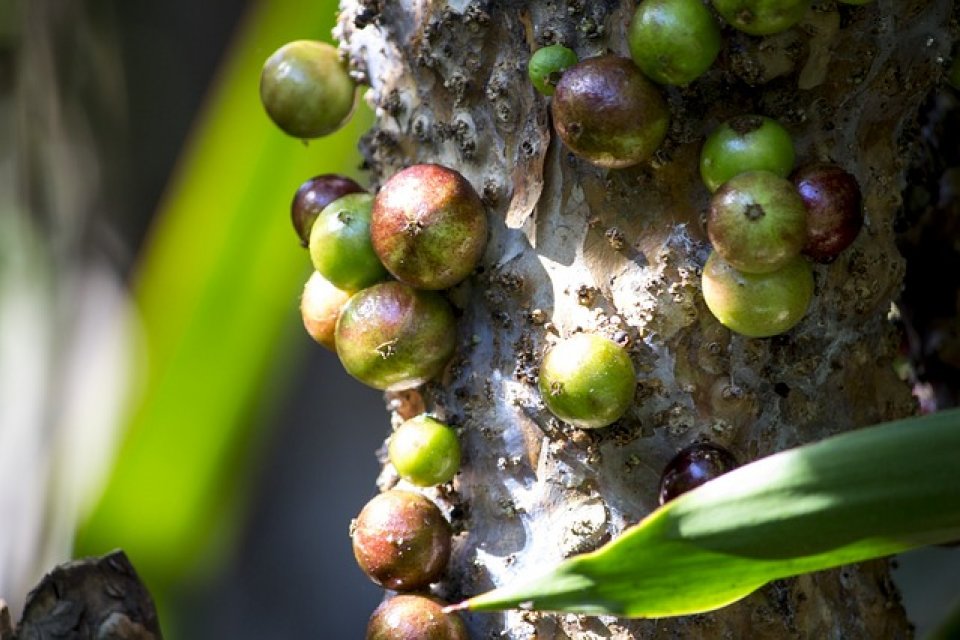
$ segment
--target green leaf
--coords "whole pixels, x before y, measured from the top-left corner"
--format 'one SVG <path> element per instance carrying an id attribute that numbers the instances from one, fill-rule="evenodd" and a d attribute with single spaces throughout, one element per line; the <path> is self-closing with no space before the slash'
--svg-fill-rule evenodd
<path id="1" fill-rule="evenodd" d="M 960 409 L 863 429 L 761 459 L 714 480 L 665 505 L 609 543 L 594 552 L 566 560 L 550 572 L 531 581 L 506 586 L 470 599 L 455 608 L 483 611 L 514 608 L 633 617 L 664 617 L 692 614 L 717 609 L 742 598 L 772 580 L 893 554 L 918 546 L 960 538 L 960 483 L 955 472 L 960 461 Z"/>

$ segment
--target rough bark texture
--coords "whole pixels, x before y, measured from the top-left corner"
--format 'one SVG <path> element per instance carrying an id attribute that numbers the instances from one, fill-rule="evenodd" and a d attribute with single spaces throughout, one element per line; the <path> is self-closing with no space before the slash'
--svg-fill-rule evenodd
<path id="1" fill-rule="evenodd" d="M 376 183 L 415 162 L 438 162 L 461 171 L 483 197 L 492 233 L 480 271 L 448 295 L 460 309 L 458 355 L 441 380 L 416 393 L 392 398 L 394 421 L 424 406 L 461 428 L 465 467 L 452 485 L 425 492 L 447 510 L 457 531 L 454 560 L 437 593 L 453 601 L 510 581 L 612 538 L 656 507 L 658 473 L 676 450 L 701 437 L 723 444 L 745 461 L 842 431 L 911 413 L 915 403 L 890 364 L 900 341 L 886 316 L 903 278 L 904 264 L 895 247 L 894 225 L 917 108 L 941 74 L 956 22 L 949 0 L 880 0 L 862 7 L 818 1 L 798 28 L 759 39 L 725 28 L 722 54 L 712 70 L 688 88 L 666 88 L 672 120 L 667 140 L 652 161 L 626 170 L 601 170 L 569 154 L 552 133 L 547 100 L 535 93 L 524 72 L 532 50 L 555 41 L 573 47 L 582 58 L 612 52 L 627 56 L 625 29 L 636 3 L 627 1 L 533 0 L 529 2 L 344 0 L 338 33 L 356 75 L 368 83 L 379 121 L 362 145 Z M 756 112 L 779 119 L 794 135 L 799 163 L 831 159 L 856 175 L 865 193 L 866 225 L 855 244 L 830 265 L 815 267 L 816 295 L 805 321 L 786 335 L 762 340 L 733 336 L 704 309 L 698 276 L 710 248 L 700 220 L 709 196 L 698 175 L 698 155 L 705 133 L 730 116 Z M 547 638 L 897 638 L 911 635 L 883 561 L 771 584 L 737 605 L 706 615 L 656 621 L 545 615 L 527 612 L 467 616 L 474 637 Z M 596 432 L 571 429 L 546 413 L 536 391 L 537 364 L 552 340 L 580 330 L 598 332 L 628 345 L 638 372 L 636 404 L 618 424 Z M 388 465 L 380 479 L 381 488 L 397 482 Z"/>

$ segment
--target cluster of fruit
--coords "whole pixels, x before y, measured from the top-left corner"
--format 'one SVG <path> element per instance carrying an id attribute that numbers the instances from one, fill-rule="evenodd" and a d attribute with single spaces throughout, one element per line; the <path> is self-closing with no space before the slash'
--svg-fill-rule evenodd
<path id="1" fill-rule="evenodd" d="M 701 152 L 700 169 L 704 183 L 713 193 L 707 216 L 707 230 L 713 249 L 702 271 L 702 289 L 706 305 L 720 322 L 735 332 L 751 337 L 766 337 L 783 333 L 797 324 L 805 314 L 814 290 L 812 269 L 801 253 L 821 262 L 831 261 L 857 237 L 863 222 L 862 199 L 856 179 L 837 165 L 811 164 L 791 174 L 795 153 L 790 135 L 778 122 L 764 116 L 738 116 L 720 126 L 708 137 Z"/>

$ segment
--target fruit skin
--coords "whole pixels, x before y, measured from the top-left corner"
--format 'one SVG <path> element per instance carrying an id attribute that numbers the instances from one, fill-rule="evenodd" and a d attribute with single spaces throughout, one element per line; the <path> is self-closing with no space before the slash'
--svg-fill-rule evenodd
<path id="1" fill-rule="evenodd" d="M 300 307 L 303 324 L 308 334 L 317 342 L 331 351 L 335 351 L 335 330 L 340 311 L 352 294 L 337 288 L 320 274 L 314 271 L 305 285 L 301 299 Z"/>
<path id="2" fill-rule="evenodd" d="M 417 386 L 438 375 L 455 351 L 456 324 L 451 307 L 441 296 L 433 292 L 416 290 L 406 284 L 391 281 L 378 284 L 363 290 L 351 297 L 341 311 L 335 331 L 337 352 L 342 364 L 348 373 L 367 385 L 382 390 L 397 391 Z"/>
<path id="3" fill-rule="evenodd" d="M 556 131 L 566 146 L 575 154 L 598 166 L 606 168 L 621 168 L 631 166 L 651 157 L 665 138 L 669 121 L 669 112 L 659 89 L 648 80 L 630 59 L 611 55 L 605 55 L 584 60 L 565 71 L 556 88 L 551 107 Z"/>
<path id="4" fill-rule="evenodd" d="M 480 199 L 468 181 L 453 169 L 433 164 L 422 164 L 409 167 L 396 174 L 385 183 L 377 194 L 373 204 L 371 223 L 371 238 L 374 251 L 388 271 L 399 280 L 419 289 L 439 290 L 451 287 L 464 279 L 475 269 L 483 254 L 488 234 L 486 212 Z"/>
<path id="5" fill-rule="evenodd" d="M 336 48 L 326 43 L 307 40 L 298 40 L 283 45 L 266 60 L 260 77 L 260 98 L 269 116 L 278 127 L 290 136 L 305 139 L 324 136 L 340 128 L 352 112 L 355 100 L 355 85 L 341 61 Z"/>
<path id="6" fill-rule="evenodd" d="M 413 492 L 390 490 L 376 496 L 365 505 L 352 526 L 352 544 L 355 557 L 360 567 L 375 583 L 392 590 L 407 591 L 423 588 L 440 578 L 449 560 L 451 545 L 451 531 L 450 526 L 437 506 L 427 498 Z"/>
<path id="7" fill-rule="evenodd" d="M 461 618 L 455 613 L 444 614 L 442 610 L 446 604 L 432 597 L 412 594 L 400 594 L 380 604 L 371 616 L 367 627 L 366 640 L 469 640 L 468 632 Z"/>
<path id="8" fill-rule="evenodd" d="M 795 157 L 794 145 L 788 132 L 776 121 L 765 116 L 746 115 L 735 117 L 717 127 L 707 138 L 701 151 L 700 166 L 701 177 L 710 191 L 715 191 L 723 183 L 741 173 L 756 170 L 770 171 L 781 177 L 787 177 L 793 168 Z"/>
<path id="9" fill-rule="evenodd" d="M 745 273 L 768 273 L 780 269 L 799 254 L 807 240 L 807 211 L 792 182 L 766 171 L 753 171 L 740 174 L 726 182 L 715 192 L 708 210 L 708 234 L 715 251 L 734 268 Z"/>
<path id="10" fill-rule="evenodd" d="M 713 0 L 714 6 L 724 19 L 737 29 L 752 35 L 768 35 L 786 30 L 801 20 L 810 8 L 811 0 Z"/>
<path id="11" fill-rule="evenodd" d="M 415 485 L 423 487 L 442 484 L 451 480 L 459 470 L 461 456 L 459 442 L 455 431 L 449 426 L 433 417 L 423 414 L 407 420 L 392 434 L 388 447 L 389 458 L 401 477 Z"/>
<path id="12" fill-rule="evenodd" d="M 768 337 L 786 332 L 798 323 L 804 316 L 811 300 L 814 287 L 811 267 L 803 258 L 798 256 L 780 270 L 765 274 L 746 274 L 735 270 L 714 251 L 710 255 L 703 269 L 702 282 L 703 297 L 709 310 L 725 327 L 748 337 Z"/>
<path id="13" fill-rule="evenodd" d="M 385 279 L 389 276 L 373 249 L 370 234 L 371 207 L 374 197 L 365 193 L 355 193 L 341 197 L 323 209 L 312 226 L 309 245 L 310 256 L 315 269 L 338 288 L 355 292 Z"/>
<path id="14" fill-rule="evenodd" d="M 549 411 L 562 420 L 581 428 L 597 428 L 607 426 L 622 417 L 632 403 L 636 386 L 636 373 L 628 353 L 616 343 L 599 335 L 580 333 L 554 345 L 542 360 L 538 383 L 541 396 Z"/>
<path id="15" fill-rule="evenodd" d="M 532 83 L 538 92 L 545 96 L 550 96 L 554 94 L 556 85 L 565 70 L 578 63 L 578 58 L 575 52 L 564 46 L 557 44 L 544 47 L 534 52 L 528 63 L 528 75 Z"/>
<path id="16" fill-rule="evenodd" d="M 308 247 L 310 234 L 314 222 L 321 211 L 332 202 L 345 195 L 364 191 L 362 187 L 350 178 L 334 174 L 324 174 L 312 178 L 303 183 L 298 189 L 291 204 L 291 217 L 294 228 L 301 241 L 302 247 Z"/>
<path id="17" fill-rule="evenodd" d="M 666 466 L 661 476 L 659 488 L 659 504 L 661 505 L 705 483 L 738 467 L 738 462 L 731 452 L 715 444 L 704 442 L 694 444 L 683 449 L 674 456 Z"/>
<path id="18" fill-rule="evenodd" d="M 802 252 L 819 262 L 829 262 L 834 259 L 855 240 L 863 225 L 862 197 L 859 185 L 855 177 L 837 165 L 819 163 L 801 167 L 790 177 L 807 209 L 807 240 Z"/>
<path id="19" fill-rule="evenodd" d="M 700 0 L 644 0 L 637 9 L 628 28 L 628 42 L 632 58 L 645 75 L 658 83 L 672 85 L 686 85 L 704 73 L 713 63 L 721 48 L 721 35 L 718 27 L 709 11 Z"/>

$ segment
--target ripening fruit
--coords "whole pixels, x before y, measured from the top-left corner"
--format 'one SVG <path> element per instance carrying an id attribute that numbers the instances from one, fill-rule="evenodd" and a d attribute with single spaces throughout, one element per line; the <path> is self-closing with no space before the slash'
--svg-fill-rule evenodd
<path id="1" fill-rule="evenodd" d="M 719 52 L 721 45 L 720 31 L 710 12 L 700 0 L 644 0 L 636 10 L 628 30 L 628 42 L 632 58 L 645 75 L 658 83 L 672 85 L 687 85 L 709 69 Z"/>
<path id="2" fill-rule="evenodd" d="M 315 138 L 329 134 L 341 127 L 351 114 L 354 104 L 355 86 L 339 56 L 336 48 L 326 43 L 299 39 L 284 45 L 267 59 L 261 72 L 260 85 L 261 100 L 269 116 L 279 128 L 289 135 L 302 139 Z"/>
<path id="3" fill-rule="evenodd" d="M 355 557 L 361 569 L 376 583 L 386 588 L 398 591 L 416 590 L 425 587 L 439 579 L 448 562 L 451 548 L 451 528 L 438 507 L 428 499 L 416 493 L 391 489 L 376 496 L 366 504 L 352 526 L 352 544 Z"/>
<path id="4" fill-rule="evenodd" d="M 736 332 L 749 337 L 768 337 L 786 332 L 798 323 L 805 314 L 813 293 L 814 285 L 811 267 L 802 257 L 796 257 L 780 270 L 764 274 L 748 274 L 737 271 L 727 263 L 714 251 L 710 255 L 703 269 L 702 289 L 705 302 L 710 311 L 723 325 Z"/>
<path id="5" fill-rule="evenodd" d="M 342 308 L 335 332 L 337 353 L 343 366 L 349 374 L 367 385 L 382 390 L 396 391 L 416 387 L 439 374 L 455 352 L 456 324 L 450 305 L 438 293 L 416 290 L 402 283 L 390 281 L 371 286 L 354 295 Z"/>
<path id="6" fill-rule="evenodd" d="M 607 426 L 622 417 L 632 403 L 636 385 L 635 369 L 627 351 L 612 341 L 596 334 L 578 333 L 554 345 L 544 357 L 540 367 L 539 388 L 541 396 L 549 411 L 562 420 L 580 428 L 597 428 Z"/>
<path id="7" fill-rule="evenodd" d="M 807 240 L 802 252 L 819 262 L 828 262 L 834 259 L 855 240 L 863 224 L 862 196 L 859 185 L 855 177 L 838 166 L 830 164 L 816 164 L 801 167 L 790 177 L 807 209 Z"/>
<path id="8" fill-rule="evenodd" d="M 309 245 L 310 255 L 314 268 L 338 288 L 350 291 L 357 291 L 386 279 L 388 275 L 373 249 L 370 233 L 370 220 L 373 197 L 365 193 L 354 193 L 339 198 L 323 209 L 312 226 Z"/>
<path id="9" fill-rule="evenodd" d="M 575 52 L 570 49 L 559 44 L 555 44 L 538 49 L 531 57 L 528 66 L 528 75 L 532 83 L 539 93 L 546 96 L 552 96 L 559 81 L 564 71 L 578 62 L 578 58 Z"/>
<path id="10" fill-rule="evenodd" d="M 443 613 L 444 603 L 432 597 L 412 594 L 400 594 L 380 604 L 369 619 L 365 640 L 469 640 L 469 635 L 461 618 L 456 613 Z"/>
<path id="11" fill-rule="evenodd" d="M 798 255 L 807 240 L 807 211 L 792 182 L 766 171 L 752 171 L 737 175 L 722 185 L 715 193 L 710 203 L 707 222 L 708 235 L 715 251 L 734 268 L 745 273 L 767 273 L 780 269 Z"/>
<path id="12" fill-rule="evenodd" d="M 309 243 L 310 232 L 314 222 L 322 210 L 332 202 L 345 195 L 353 193 L 363 192 L 363 188 L 350 178 L 333 174 L 326 174 L 311 178 L 305 182 L 298 188 L 291 205 L 291 217 L 295 230 L 300 238 L 303 247 L 307 247 Z"/>
<path id="13" fill-rule="evenodd" d="M 737 29 L 752 35 L 767 35 L 776 33 L 786 30 L 801 20 L 810 8 L 811 0 L 713 0 L 714 6 L 724 19 Z"/>
<path id="14" fill-rule="evenodd" d="M 630 59 L 610 54 L 584 60 L 565 71 L 558 84 L 552 101 L 552 112 L 556 131 L 564 143 L 573 153 L 598 166 L 606 168 L 622 168 L 636 164 L 651 157 L 666 137 L 669 119 L 669 112 L 659 89 L 649 81 Z"/>
<path id="15" fill-rule="evenodd" d="M 431 416 L 423 414 L 405 421 L 391 436 L 388 447 L 389 459 L 401 477 L 415 485 L 423 487 L 442 484 L 451 480 L 460 468 L 460 447 L 456 433 L 451 427 Z"/>
<path id="16" fill-rule="evenodd" d="M 739 464 L 733 454 L 724 448 L 714 444 L 704 442 L 694 444 L 682 450 L 671 459 L 662 473 L 659 488 L 659 504 L 661 505 L 695 488 L 736 468 Z"/>
<path id="17" fill-rule="evenodd" d="M 301 299 L 300 306 L 303 324 L 308 334 L 317 342 L 331 351 L 335 351 L 335 326 L 341 310 L 352 294 L 337 288 L 320 274 L 314 271 L 305 285 Z"/>
<path id="18" fill-rule="evenodd" d="M 409 167 L 396 174 L 382 186 L 373 203 L 370 231 L 373 249 L 386 269 L 400 281 L 419 289 L 439 290 L 451 287 L 463 280 L 475 269 L 483 254 L 487 239 L 487 218 L 482 202 L 469 182 L 458 171 L 434 164 L 422 164 Z"/>
<path id="19" fill-rule="evenodd" d="M 715 191 L 723 183 L 741 173 L 758 170 L 770 171 L 781 177 L 787 177 L 793 168 L 795 157 L 793 142 L 788 132 L 775 120 L 763 116 L 747 115 L 733 118 L 719 126 L 708 136 L 701 151 L 700 168 L 702 179 L 710 191 Z"/>

